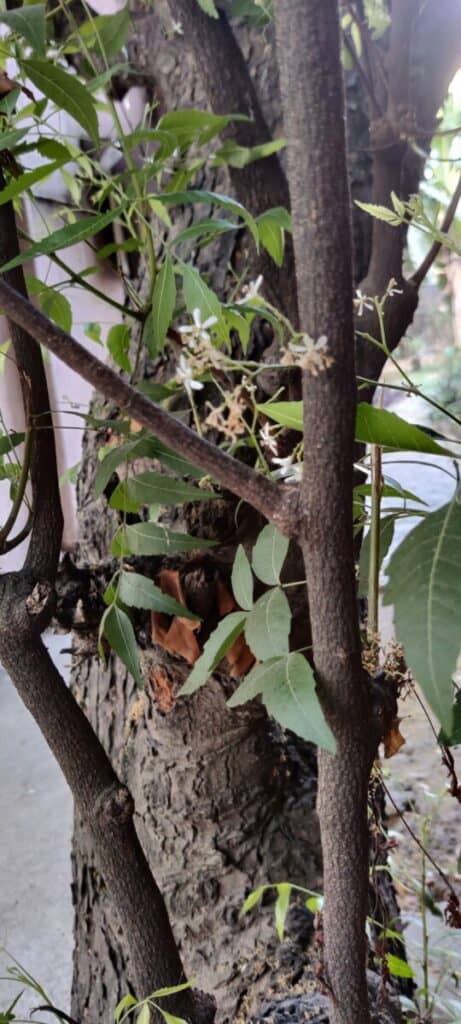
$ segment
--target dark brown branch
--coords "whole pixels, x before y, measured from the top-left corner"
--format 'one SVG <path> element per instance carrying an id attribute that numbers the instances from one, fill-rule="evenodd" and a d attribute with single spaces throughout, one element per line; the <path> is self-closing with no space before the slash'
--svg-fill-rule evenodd
<path id="1" fill-rule="evenodd" d="M 55 444 L 47 383 L 40 347 L 24 326 L 18 325 L 12 317 L 10 321 L 13 349 L 22 387 L 24 408 L 29 419 L 33 435 L 30 476 L 32 495 L 32 522 L 29 546 L 24 567 L 53 580 L 58 565 L 61 543 L 63 520 L 61 508 Z M 19 250 L 14 211 L 11 202 L 0 206 L 0 256 L 2 265 L 18 255 Z M 11 286 L 23 297 L 28 297 L 22 266 L 9 271 L 4 275 L 5 287 Z M 48 429 L 40 430 L 34 429 L 38 423 Z M 5 184 L 0 175 L 0 188 Z"/>
<path id="2" fill-rule="evenodd" d="M 192 0 L 168 0 L 171 15 L 182 24 L 183 37 L 194 56 L 197 72 L 201 79 L 211 108 L 217 114 L 239 113 L 249 117 L 250 121 L 234 121 L 225 133 L 241 146 L 250 147 L 270 141 L 271 134 L 263 113 L 257 92 L 241 50 L 225 13 L 221 11 L 218 19 L 210 18 Z M 229 167 L 229 174 L 236 197 L 256 216 L 273 207 L 280 206 L 289 208 L 289 189 L 278 155 L 274 154 L 269 157 L 256 161 L 241 169 Z M 296 287 L 291 236 L 287 237 L 284 264 L 279 269 L 263 250 L 254 263 L 256 272 L 264 274 L 265 293 L 296 325 L 297 319 Z"/>
<path id="3" fill-rule="evenodd" d="M 10 675 L 23 702 L 33 716 L 69 784 L 77 809 L 88 830 L 99 868 L 114 904 L 130 954 L 138 995 L 144 997 L 158 987 L 176 985 L 186 980 L 163 900 L 148 865 L 133 824 L 133 801 L 128 791 L 119 781 L 100 742 L 50 657 L 39 636 L 49 621 L 53 607 L 53 586 L 44 582 L 34 584 L 35 576 L 23 571 L 4 575 L 0 581 L 0 660 Z M 204 1013 L 200 1009 L 200 997 L 188 991 L 171 999 L 171 1011 L 193 1020 L 212 1021 L 209 1002 Z"/>
<path id="4" fill-rule="evenodd" d="M 173 416 L 139 393 L 59 327 L 51 322 L 35 307 L 6 284 L 0 280 L 0 306 L 7 315 L 102 394 L 111 400 L 175 451 L 179 452 L 211 476 L 221 485 L 246 501 L 288 535 L 297 535 L 297 489 L 281 486 L 225 453 L 201 437 Z"/>
<path id="5" fill-rule="evenodd" d="M 343 31 L 342 36 L 343 42 L 360 77 L 366 93 L 369 97 L 370 103 L 375 113 L 379 116 L 382 112 L 375 95 L 372 83 L 360 60 L 352 41 L 349 36 L 347 31 Z"/>
<path id="6" fill-rule="evenodd" d="M 306 370 L 303 375 L 304 415 L 304 477 L 302 487 L 303 526 L 301 536 L 308 590 L 314 661 L 322 702 L 337 741 L 337 756 L 319 751 L 319 809 L 324 869 L 324 920 L 326 976 L 333 994 L 330 1016 L 331 1024 L 367 1024 L 370 1020 L 365 970 L 366 954 L 365 922 L 367 911 L 368 873 L 367 788 L 370 763 L 370 696 L 362 666 L 355 588 L 352 511 L 352 484 L 355 408 L 354 331 L 353 320 L 351 214 L 346 158 L 343 88 L 340 55 L 338 8 L 336 0 L 278 0 L 276 7 L 277 42 L 288 149 L 288 173 L 291 195 L 300 323 L 314 340 L 325 334 L 333 365 L 315 377 Z"/>
<path id="7" fill-rule="evenodd" d="M 426 256 L 419 267 L 412 276 L 411 280 L 414 285 L 419 288 L 436 259 L 443 245 L 443 241 L 435 241 L 429 250 Z M 457 186 L 448 206 L 439 231 L 447 233 L 452 225 L 461 196 L 461 175 L 460 175 Z"/>

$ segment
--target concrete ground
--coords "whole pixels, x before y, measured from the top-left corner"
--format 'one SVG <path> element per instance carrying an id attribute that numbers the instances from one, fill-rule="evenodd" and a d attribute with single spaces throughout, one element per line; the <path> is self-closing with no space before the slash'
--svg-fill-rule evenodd
<path id="1" fill-rule="evenodd" d="M 48 748 L 32 718 L 21 703 L 12 685 L 0 668 L 0 974 L 11 964 L 6 951 L 14 956 L 40 983 L 57 1007 L 69 1010 L 72 945 L 72 914 L 70 890 L 70 844 L 72 821 L 72 803 L 69 790 Z M 68 645 L 68 637 L 49 635 L 47 642 L 59 667 L 66 672 L 69 656 L 59 652 Z M 19 991 L 17 983 L 0 981 L 0 1011 L 5 1011 L 11 998 Z M 15 1012 L 25 1018 L 40 1001 L 35 993 L 26 991 Z"/>

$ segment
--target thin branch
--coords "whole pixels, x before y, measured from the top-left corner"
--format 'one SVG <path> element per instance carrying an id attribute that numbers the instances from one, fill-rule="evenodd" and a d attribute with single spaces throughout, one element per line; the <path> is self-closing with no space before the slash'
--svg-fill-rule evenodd
<path id="1" fill-rule="evenodd" d="M 2 556 L 17 548 L 31 533 L 33 516 L 31 511 L 23 528 L 19 532 L 19 533 L 12 538 L 5 541 L 2 546 Z"/>
<path id="2" fill-rule="evenodd" d="M 16 522 L 21 508 L 29 476 L 33 444 L 33 431 L 29 424 L 25 437 L 23 460 L 21 471 L 14 498 L 12 502 L 11 508 L 4 525 L 0 530 L 0 554 L 5 553 L 5 546 L 8 538 Z"/>
<path id="3" fill-rule="evenodd" d="M 443 246 L 443 242 L 438 240 L 432 245 L 419 267 L 411 277 L 412 282 L 418 289 L 424 280 Z M 441 232 L 447 233 L 452 225 L 461 196 L 461 174 L 460 176 L 457 185 L 443 219 L 440 229 Z"/>
<path id="4" fill-rule="evenodd" d="M 382 116 L 382 111 L 375 94 L 372 83 L 360 60 L 352 41 L 349 37 L 348 33 L 345 29 L 342 34 L 343 42 L 360 77 L 374 111 L 378 116 Z"/>
<path id="5" fill-rule="evenodd" d="M 175 451 L 187 456 L 190 461 L 212 476 L 217 482 L 250 504 L 289 536 L 296 536 L 298 524 L 297 507 L 298 489 L 278 484 L 228 455 L 217 447 L 199 436 L 184 424 L 137 391 L 59 327 L 48 320 L 41 312 L 4 282 L 0 280 L 0 306 L 6 315 L 106 397 L 110 399 Z"/>
<path id="6" fill-rule="evenodd" d="M 38 420 L 42 426 L 52 426 L 48 388 L 40 346 L 27 331 L 26 327 L 19 325 L 10 317 L 12 344 L 21 384 L 25 414 L 31 426 L 33 437 L 30 459 L 30 477 L 32 496 L 32 519 L 29 546 L 23 568 L 47 579 L 54 579 L 59 559 L 63 525 L 57 466 L 54 434 L 52 429 L 38 431 L 34 429 Z M 0 257 L 2 265 L 16 257 L 20 252 L 13 205 L 9 202 L 0 206 Z M 17 267 L 5 273 L 1 281 L 4 287 L 16 289 L 18 301 L 28 301 L 23 267 Z M 0 188 L 4 185 L 3 177 L 0 172 Z"/>

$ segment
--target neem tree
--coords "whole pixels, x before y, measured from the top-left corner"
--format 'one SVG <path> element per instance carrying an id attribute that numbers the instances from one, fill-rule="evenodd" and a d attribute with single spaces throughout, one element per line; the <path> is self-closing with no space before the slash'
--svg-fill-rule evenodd
<path id="1" fill-rule="evenodd" d="M 169 892 L 170 918 L 154 874 L 164 891 L 177 855 L 186 885 L 186 836 L 192 818 L 170 819 L 181 798 L 168 794 L 165 822 L 161 799 L 135 824 L 128 770 L 120 754 L 126 724 L 120 703 L 103 746 L 89 720 L 99 718 L 90 688 L 87 716 L 52 664 L 40 637 L 59 605 L 62 520 L 51 413 L 40 344 L 84 377 L 107 402 L 99 417 L 96 409 L 86 419 L 98 440 L 111 441 L 81 480 L 79 492 L 112 509 L 105 522 L 116 530 L 111 549 L 115 564 L 83 571 L 82 601 L 103 580 L 104 614 L 100 614 L 100 654 L 113 649 L 141 688 L 148 677 L 153 706 L 148 711 L 162 742 L 192 724 L 208 757 L 189 762 L 176 787 L 199 800 L 209 761 L 232 814 L 234 800 L 242 829 L 238 856 L 257 845 L 259 862 L 245 864 L 244 884 L 297 863 L 298 877 L 279 877 L 279 924 L 291 895 L 287 884 L 302 879 L 296 833 L 279 853 L 284 816 L 270 794 L 283 751 L 292 758 L 283 736 L 274 740 L 269 715 L 301 738 L 295 743 L 298 762 L 306 739 L 318 745 L 318 810 L 323 850 L 323 987 L 330 993 L 333 1024 L 366 1024 L 370 1020 L 365 929 L 369 887 L 368 779 L 381 741 L 393 729 L 400 675 L 379 677 L 376 600 L 380 553 L 379 499 L 383 481 L 375 466 L 370 552 L 370 629 L 361 633 L 357 596 L 355 532 L 366 520 L 359 489 L 352 503 L 357 443 L 445 453 L 420 429 L 362 402 L 357 406 L 357 374 L 369 400 L 382 367 L 410 324 L 418 301 L 418 290 L 446 235 L 457 194 L 440 231 L 429 222 L 416 192 L 437 113 L 459 61 L 461 40 L 456 3 L 336 4 L 335 0 L 279 0 L 273 5 L 286 146 L 288 185 L 228 14 L 246 18 L 264 32 L 258 75 L 275 62 L 270 28 L 272 12 L 252 3 L 225 5 L 169 0 L 170 20 L 141 6 L 132 11 L 131 58 L 161 99 L 182 74 L 154 47 L 159 17 L 162 31 L 190 74 L 190 52 L 212 112 L 149 110 L 144 124 L 132 134 L 119 134 L 122 166 L 106 175 L 99 158 L 97 90 L 127 68 L 113 62 L 130 30 L 130 10 L 104 18 L 65 3 L 45 17 L 45 5 L 29 4 L 0 15 L 13 31 L 3 46 L 19 60 L 19 83 L 25 78 L 45 96 L 27 110 L 40 129 L 30 142 L 15 111 L 17 81 L 5 85 L 3 190 L 0 197 L 1 308 L 11 323 L 12 351 L 24 388 L 25 436 L 5 435 L 2 442 L 13 506 L 0 533 L 3 553 L 16 544 L 17 511 L 25 500 L 31 506 L 24 535 L 30 535 L 25 567 L 0 579 L 0 658 L 58 760 L 74 795 L 77 816 L 77 975 L 74 1013 L 112 1012 L 100 962 L 86 969 L 83 934 L 101 944 L 101 929 L 88 924 L 81 907 L 85 864 L 97 866 L 84 897 L 113 931 L 105 937 L 121 988 L 128 973 L 138 998 L 186 979 L 169 918 L 187 964 L 195 960 L 190 931 Z M 438 644 L 440 595 L 460 596 L 457 501 L 426 518 L 390 565 L 399 639 L 448 741 L 459 727 L 451 677 L 459 647 L 457 615 L 443 614 L 444 645 Z M 107 250 L 118 259 L 127 290 L 124 322 L 109 331 L 107 345 L 116 369 L 102 364 L 69 336 L 69 308 L 64 294 L 52 306 L 45 284 L 38 297 L 55 322 L 29 303 L 23 265 L 32 255 L 47 252 L 69 274 L 61 250 L 116 223 L 118 240 Z M 370 106 L 374 220 L 368 271 L 355 298 L 340 29 Z M 99 210 L 77 220 L 19 252 L 13 202 L 39 179 L 74 160 L 73 203 L 85 213 L 90 186 Z M 47 100 L 72 113 L 91 140 L 84 155 L 64 139 L 45 138 Z M 167 998 L 168 1011 L 192 1021 L 213 1020 L 216 1005 L 210 997 L 186 986 Z M 413 219 L 434 243 L 424 264 L 411 278 L 403 277 L 406 228 Z M 209 144 L 223 131 L 226 141 L 213 154 L 214 175 L 227 168 L 237 200 L 200 186 L 209 172 Z M 227 956 L 236 921 L 208 923 L 215 963 L 206 951 L 207 979 L 218 970 L 220 945 Z M 218 1011 L 228 1015 L 246 990 L 235 970 Z M 219 747 L 225 714 L 237 716 L 242 747 L 233 741 Z M 21 152 L 34 145 L 45 159 L 38 171 L 20 173 Z M 220 216 L 184 224 L 184 211 L 203 202 Z M 217 909 L 220 865 L 207 864 L 210 906 Z M 203 832 L 223 830 L 223 819 L 205 804 Z M 288 588 L 299 581 L 300 549 L 308 592 L 295 602 Z M 173 791 L 175 755 L 156 760 Z M 263 796 L 263 815 L 252 808 L 252 786 Z M 164 509 L 182 507 L 179 532 Z M 146 639 L 145 611 L 152 611 L 154 643 Z M 64 67 L 81 50 L 78 78 Z M 202 689 L 227 656 L 227 672 Z M 23 457 L 15 464 L 10 455 L 24 439 Z M 58 46 L 59 61 L 48 55 L 47 40 Z M 153 767 L 143 763 L 140 792 Z M 207 245 L 212 253 L 205 271 L 202 260 Z"/>

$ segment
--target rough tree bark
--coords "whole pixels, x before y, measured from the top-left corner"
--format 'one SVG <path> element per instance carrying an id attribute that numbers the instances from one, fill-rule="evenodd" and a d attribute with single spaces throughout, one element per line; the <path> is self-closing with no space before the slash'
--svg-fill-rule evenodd
<path id="1" fill-rule="evenodd" d="M 318 849 L 311 754 L 302 745 L 283 741 L 261 710 L 251 707 L 231 716 L 224 707 L 228 680 L 216 678 L 204 694 L 167 708 L 161 699 L 161 681 L 172 694 L 185 676 L 184 663 L 147 643 L 144 658 L 146 692 L 140 699 L 115 660 L 108 674 L 94 661 L 94 646 L 75 643 L 75 689 L 122 780 L 134 789 L 137 807 L 137 827 L 166 899 L 187 967 L 219 995 L 221 1019 L 234 1015 L 248 989 L 256 993 L 274 979 L 272 925 L 264 912 L 242 931 L 236 915 L 245 893 L 260 881 L 288 879 L 310 885 L 318 881 Z M 365 785 L 370 751 L 364 743 L 363 718 L 369 713 L 368 696 L 358 654 L 349 512 L 331 522 L 331 493 L 347 505 L 351 474 L 334 473 L 322 462 L 322 450 L 314 447 L 306 465 L 306 506 L 318 479 L 330 490 L 330 504 L 321 527 L 302 537 L 312 598 L 320 600 L 312 621 L 317 670 L 326 701 L 338 697 L 339 716 L 333 723 L 352 784 L 357 818 L 350 817 L 349 789 L 332 830 L 325 810 L 342 792 L 337 763 L 322 757 L 321 808 L 326 855 L 327 921 L 332 924 L 333 892 L 344 902 L 344 887 L 338 883 L 338 864 L 332 853 L 334 839 L 344 849 L 344 834 L 350 835 L 358 862 L 367 844 L 364 823 Z M 123 926 L 115 917 L 78 812 L 77 821 L 74 887 L 77 946 L 73 1013 L 83 1019 L 110 1019 L 114 1004 L 133 978 Z M 315 336 L 326 332 L 334 347 L 336 362 L 331 379 L 352 381 L 351 263 L 350 246 L 340 249 L 350 230 L 343 216 L 324 252 L 323 273 L 317 280 L 306 243 L 310 237 L 304 219 L 296 241 L 303 294 L 301 321 Z M 170 100 L 169 90 L 177 88 L 195 106 L 205 101 L 190 66 L 161 35 L 155 15 L 140 12 L 137 43 L 139 55 L 156 53 L 155 77 L 160 100 Z M 217 558 L 182 567 L 190 606 L 198 595 L 208 615 L 216 599 L 216 583 L 227 579 L 235 538 L 230 507 L 223 505 L 210 522 L 199 524 L 221 540 Z M 106 511 L 103 500 L 96 506 L 91 491 L 98 438 L 87 442 L 80 488 L 83 560 L 105 558 L 110 522 L 95 524 Z M 337 429 L 337 449 L 342 441 L 349 451 L 352 442 L 353 398 L 338 388 L 338 404 L 325 428 L 324 439 Z M 353 905 L 339 922 L 343 948 L 352 949 L 367 899 L 362 868 Z M 337 100 L 340 86 L 329 48 L 324 61 L 331 87 L 323 97 L 318 57 L 306 46 L 312 60 L 314 98 L 321 103 Z M 227 259 L 239 260 L 240 252 L 218 247 L 208 257 L 212 282 L 221 293 L 225 288 Z M 334 31 L 335 3 L 308 5 L 318 29 L 320 50 Z M 363 974 L 354 975 L 351 1016 L 337 1015 L 337 1022 L 369 1020 Z M 331 938 L 326 949 L 327 968 L 337 979 L 336 999 L 344 1006 L 346 978 L 337 943 Z M 324 137 L 313 128 L 311 141 L 323 147 L 332 166 L 344 142 L 334 117 Z M 255 47 L 258 90 L 268 83 L 267 57 L 243 36 L 245 56 Z M 328 219 L 331 190 L 321 178 L 314 213 Z M 305 381 L 306 394 L 320 413 L 324 382 Z M 292 106 L 286 117 L 292 141 L 303 123 L 307 141 L 310 128 L 301 109 L 293 127 Z M 356 712 L 357 727 L 344 723 L 344 693 L 348 690 Z M 281 39 L 287 6 L 304 19 L 305 5 L 280 3 Z M 321 556 L 327 523 L 333 541 L 325 562 Z M 324 572 L 331 598 L 326 603 L 317 583 Z M 266 97 L 266 115 L 277 92 L 272 84 Z M 242 522 L 242 538 L 251 536 L 253 524 Z M 346 207 L 345 176 L 341 178 L 342 212 Z M 299 197 L 299 179 L 294 176 L 291 191 Z M 279 174 L 274 206 L 284 186 Z M 307 414 L 306 437 L 311 438 L 312 422 Z M 342 304 L 333 317 L 334 301 L 339 294 Z M 305 73 L 298 63 L 299 76 L 295 92 Z M 278 111 L 269 120 L 270 126 L 280 120 Z M 303 956 L 295 965 L 298 978 Z M 323 615 L 332 627 L 324 630 Z M 343 660 L 337 644 L 347 652 Z"/>

